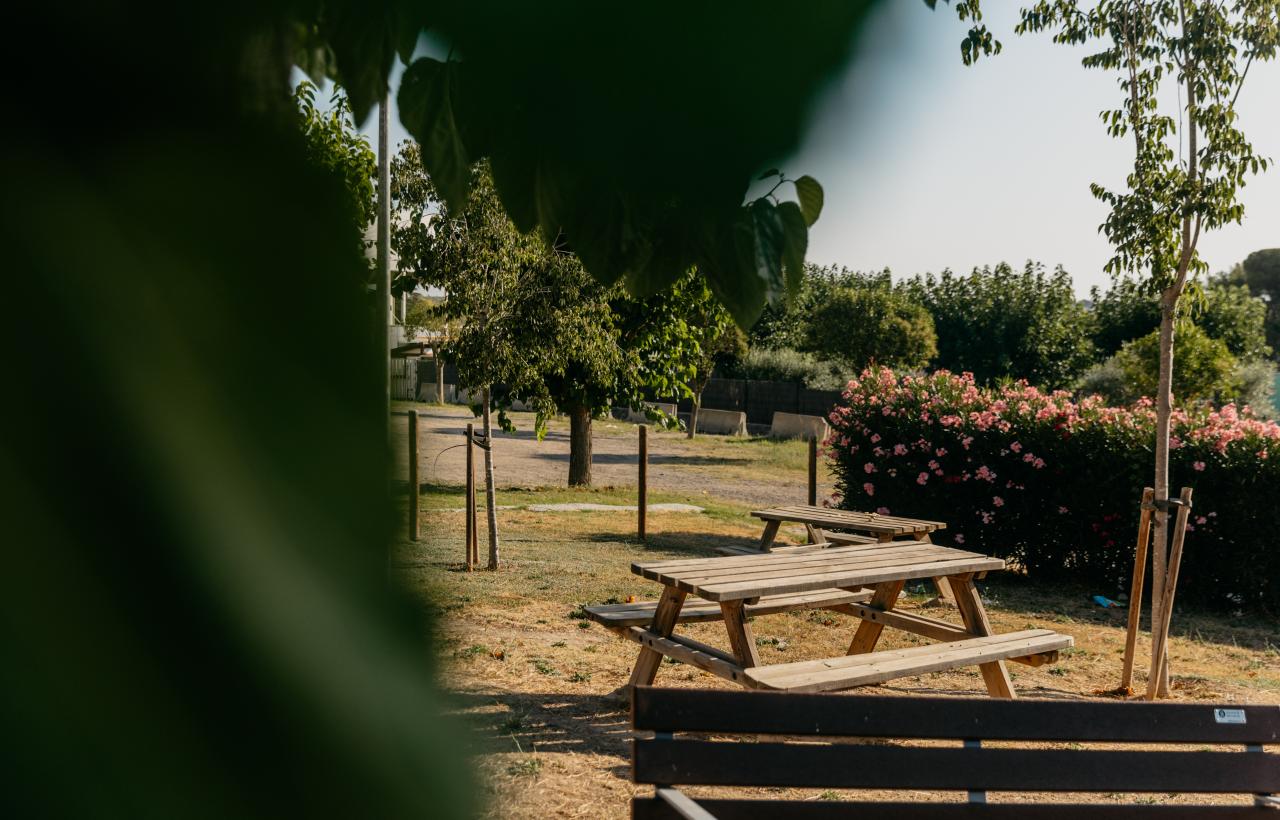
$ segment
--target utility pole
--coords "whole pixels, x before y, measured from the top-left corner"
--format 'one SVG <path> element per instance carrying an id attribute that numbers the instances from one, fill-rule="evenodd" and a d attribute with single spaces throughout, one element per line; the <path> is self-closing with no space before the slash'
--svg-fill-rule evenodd
<path id="1" fill-rule="evenodd" d="M 389 93 L 379 104 L 378 143 L 378 202 L 377 225 L 377 259 L 378 275 L 376 289 L 378 320 L 378 334 L 381 340 L 381 367 L 385 410 L 389 425 L 390 401 L 390 312 L 391 308 L 390 287 L 390 193 L 388 136 L 389 132 Z"/>

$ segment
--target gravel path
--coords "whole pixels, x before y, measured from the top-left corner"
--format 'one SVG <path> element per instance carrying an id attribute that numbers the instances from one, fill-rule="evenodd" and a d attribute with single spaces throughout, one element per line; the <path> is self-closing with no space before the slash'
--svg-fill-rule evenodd
<path id="1" fill-rule="evenodd" d="M 649 488 L 655 492 L 668 492 L 694 497 L 704 494 L 760 506 L 805 502 L 805 476 L 801 470 L 780 471 L 762 466 L 754 470 L 751 447 L 726 447 L 724 437 L 704 435 L 691 442 L 682 433 L 649 431 Z M 554 419 L 545 438 L 539 443 L 533 432 L 533 414 L 512 413 L 518 433 L 495 433 L 495 471 L 499 487 L 567 486 L 569 438 L 566 422 Z M 463 483 L 465 474 L 465 447 L 453 447 L 463 442 L 466 423 L 475 421 L 466 407 L 423 406 L 418 410 L 422 481 L 455 485 Z M 638 461 L 636 427 L 624 422 L 596 422 L 593 426 L 593 486 L 635 487 Z M 392 425 L 392 444 L 399 478 L 407 477 L 406 418 L 395 415 Z M 824 470 L 819 470 L 819 498 L 833 492 Z"/>

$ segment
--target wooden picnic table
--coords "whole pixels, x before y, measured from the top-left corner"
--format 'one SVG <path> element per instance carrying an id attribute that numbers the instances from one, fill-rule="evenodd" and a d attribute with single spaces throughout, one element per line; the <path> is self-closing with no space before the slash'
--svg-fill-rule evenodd
<path id="1" fill-rule="evenodd" d="M 750 688 L 819 691 L 842 689 L 961 666 L 979 665 L 991 696 L 1014 697 L 1004 660 L 1010 659 L 1036 666 L 1056 660 L 1058 651 L 1073 644 L 1071 637 L 1037 629 L 994 635 L 973 579 L 1005 565 L 1001 559 L 921 541 L 894 541 L 843 546 L 786 555 L 767 554 L 632 563 L 632 572 L 664 586 L 658 603 L 587 607 L 589 616 L 642 646 L 628 685 L 652 685 L 663 656 L 693 665 Z M 798 608 L 832 609 L 861 618 L 845 657 L 762 666 L 747 615 Z M 907 580 L 949 578 L 964 626 L 893 609 Z M 724 620 L 732 653 L 674 634 L 678 622 L 714 620 Z M 940 640 L 940 644 L 877 652 L 874 648 L 885 626 Z M 694 595 L 693 617 L 682 618 L 683 605 Z"/>
<path id="2" fill-rule="evenodd" d="M 750 514 L 766 522 L 759 549 L 766 552 L 771 550 L 773 542 L 782 523 L 799 523 L 805 525 L 811 543 L 824 543 L 829 539 L 824 530 L 842 530 L 868 534 L 873 537 L 863 540 L 888 541 L 904 537 L 910 540 L 930 541 L 929 533 L 947 527 L 944 522 L 909 518 L 848 510 L 832 509 L 808 505 L 789 505 L 754 511 Z"/>

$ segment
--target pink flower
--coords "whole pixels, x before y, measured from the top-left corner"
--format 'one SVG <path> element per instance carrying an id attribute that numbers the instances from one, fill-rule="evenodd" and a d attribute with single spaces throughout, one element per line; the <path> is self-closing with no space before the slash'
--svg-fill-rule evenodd
<path id="1" fill-rule="evenodd" d="M 946 456 L 947 452 L 946 448 L 938 448 L 935 452 L 935 456 L 941 457 Z"/>
<path id="2" fill-rule="evenodd" d="M 993 503 L 996 507 L 1000 507 L 1004 505 L 1004 501 L 1002 497 L 998 496 L 993 496 Z"/>
<path id="3" fill-rule="evenodd" d="M 890 515 L 890 510 L 886 507 L 882 506 L 877 508 L 876 513 L 879 515 Z"/>
<path id="4" fill-rule="evenodd" d="M 1060 514 L 1066 515 L 1069 511 L 1068 508 L 1060 505 L 1058 508 L 1059 515 Z"/>
<path id="5" fill-rule="evenodd" d="M 908 449 L 906 445 L 899 443 L 894 446 L 893 451 L 895 455 L 900 456 L 906 455 L 908 453 Z"/>
<path id="6" fill-rule="evenodd" d="M 1195 521 L 1197 525 L 1202 525 L 1206 524 L 1208 519 L 1204 516 L 1198 516 Z"/>
<path id="7" fill-rule="evenodd" d="M 986 465 L 981 465 L 977 471 L 976 476 L 980 479 L 990 482 L 996 477 L 996 473 L 990 470 Z"/>
<path id="8" fill-rule="evenodd" d="M 1033 462 L 1033 466 L 1037 469 L 1042 469 L 1047 463 L 1041 458 L 1037 457 Z"/>
<path id="9" fill-rule="evenodd" d="M 864 464 L 864 470 L 866 474 L 871 474 L 878 471 L 873 462 L 868 462 Z"/>
<path id="10" fill-rule="evenodd" d="M 967 436 L 962 439 L 962 445 L 966 450 L 969 449 L 974 437 Z"/>
<path id="11" fill-rule="evenodd" d="M 1205 461 L 1195 461 L 1192 466 L 1195 471 L 1204 471 L 1206 467 Z"/>
<path id="12" fill-rule="evenodd" d="M 869 482 L 863 484 L 863 489 L 865 493 L 869 496 L 874 496 L 874 485 Z"/>
<path id="13" fill-rule="evenodd" d="M 958 533 L 954 535 L 954 540 L 957 545 L 963 545 L 965 541 L 963 534 Z"/>
<path id="14" fill-rule="evenodd" d="M 870 438 L 871 443 L 877 443 L 881 440 L 881 436 L 878 434 L 873 434 Z"/>
<path id="15" fill-rule="evenodd" d="M 920 485 L 924 485 L 928 482 L 929 474 L 926 472 L 922 472 L 917 476 L 916 482 Z"/>
<path id="16" fill-rule="evenodd" d="M 1019 453 L 1022 449 L 1021 443 L 1016 441 L 1010 444 L 1010 450 L 1015 453 Z"/>

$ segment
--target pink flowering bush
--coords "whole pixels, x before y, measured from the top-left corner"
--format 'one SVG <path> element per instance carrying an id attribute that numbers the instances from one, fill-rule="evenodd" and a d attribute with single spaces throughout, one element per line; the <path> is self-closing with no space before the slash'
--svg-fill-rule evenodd
<path id="1" fill-rule="evenodd" d="M 1079 399 L 1065 391 L 1046 393 L 1021 382 L 990 389 L 978 388 L 971 376 L 940 371 L 928 376 L 902 375 L 880 368 L 851 381 L 830 416 L 833 431 L 824 446 L 838 476 L 837 506 L 946 521 L 949 527 L 937 540 L 1005 558 L 1037 578 L 1070 580 L 1108 594 L 1126 588 L 1130 579 L 1142 487 L 1152 484 L 1155 412 L 1149 399 L 1127 407 L 1107 407 L 1097 395 Z M 1191 486 L 1195 493 L 1179 587 L 1179 600 L 1229 608 L 1250 607 L 1280 610 L 1280 450 L 1280 425 L 1253 417 L 1248 409 L 1227 405 L 1217 410 L 1176 411 L 1172 426 L 1171 461 L 1172 487 Z"/>

